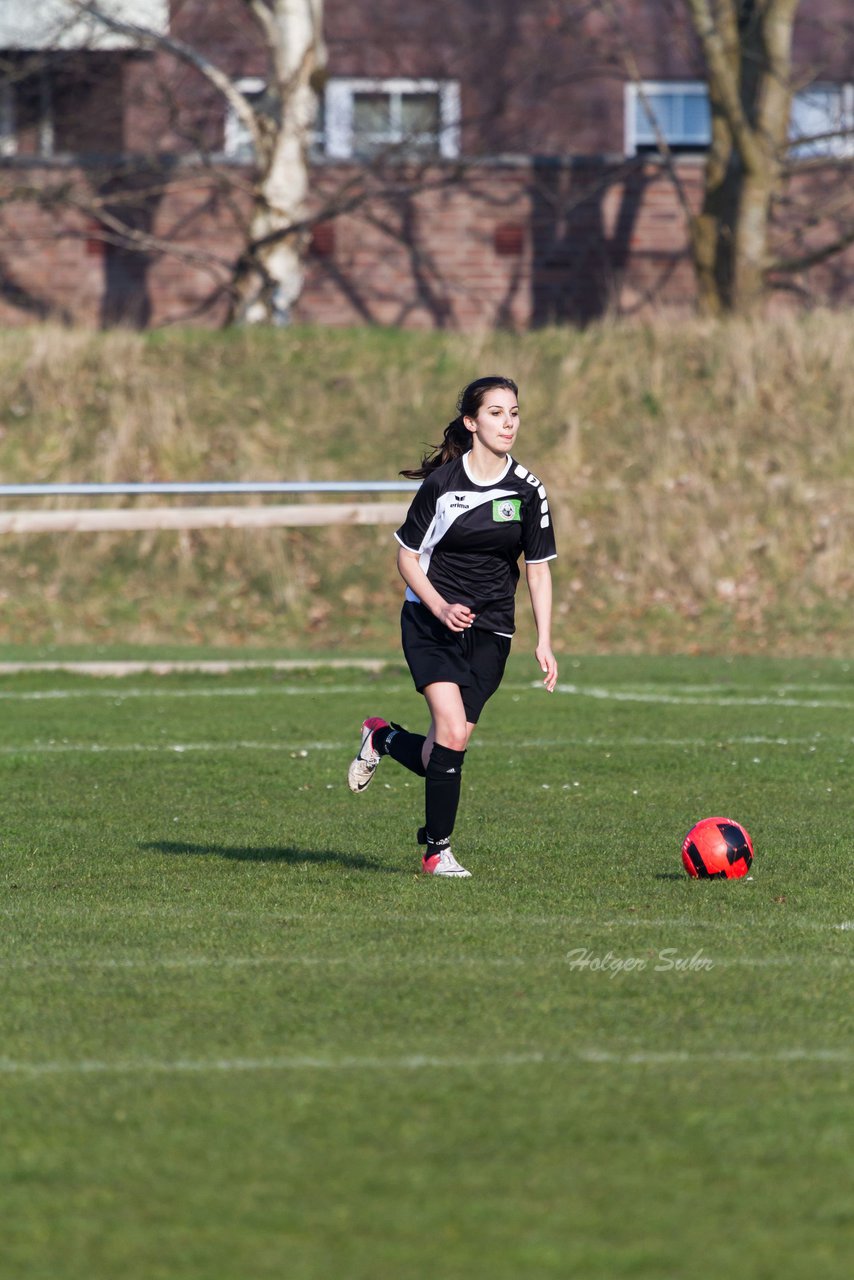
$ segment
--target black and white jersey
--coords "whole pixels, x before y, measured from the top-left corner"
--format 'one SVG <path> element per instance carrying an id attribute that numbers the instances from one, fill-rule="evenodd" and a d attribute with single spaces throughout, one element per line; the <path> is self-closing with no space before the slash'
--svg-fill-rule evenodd
<path id="1" fill-rule="evenodd" d="M 466 454 L 429 472 L 415 496 L 403 525 L 394 535 L 401 546 L 420 555 L 420 565 L 435 589 L 450 603 L 464 603 L 475 615 L 474 626 L 508 636 L 515 631 L 515 592 L 519 577 L 518 557 L 523 553 L 527 564 L 551 560 L 557 555 L 551 514 L 546 491 L 538 478 L 508 455 L 503 475 L 489 485 L 479 484 L 469 476 Z M 406 600 L 418 602 L 418 597 L 407 587 Z"/>

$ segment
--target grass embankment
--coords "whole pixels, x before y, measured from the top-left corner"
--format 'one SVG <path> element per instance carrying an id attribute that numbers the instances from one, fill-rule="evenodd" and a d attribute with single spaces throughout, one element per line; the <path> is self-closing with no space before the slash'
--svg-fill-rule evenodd
<path id="1" fill-rule="evenodd" d="M 561 555 L 556 568 L 557 647 L 566 649 L 847 654 L 854 634 L 850 600 L 854 576 L 854 318 L 839 313 L 759 324 L 687 322 L 475 337 L 368 330 L 94 335 L 50 329 L 6 333 L 0 355 L 0 474 L 6 480 L 391 479 L 440 436 L 460 385 L 485 371 L 508 371 L 522 384 L 523 431 L 517 453 L 546 479 L 556 514 Z M 398 584 L 390 527 L 262 531 L 5 537 L 0 543 L 0 642 L 8 644 L 153 644 L 261 645 L 306 650 L 380 651 L 396 645 Z"/>

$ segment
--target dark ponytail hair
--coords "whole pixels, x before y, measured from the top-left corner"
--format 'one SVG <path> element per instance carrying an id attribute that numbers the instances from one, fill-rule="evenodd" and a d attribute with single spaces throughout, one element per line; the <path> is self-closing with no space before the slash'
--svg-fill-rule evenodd
<path id="1" fill-rule="evenodd" d="M 518 397 L 518 386 L 512 379 L 501 376 L 487 376 L 475 380 L 466 386 L 461 393 L 457 402 L 458 416 L 448 424 L 444 432 L 443 442 L 423 457 L 419 467 L 401 470 L 399 474 L 410 479 L 422 479 L 438 467 L 461 456 L 471 448 L 472 437 L 464 422 L 465 417 L 475 418 L 488 391 L 495 387 L 506 389 Z"/>

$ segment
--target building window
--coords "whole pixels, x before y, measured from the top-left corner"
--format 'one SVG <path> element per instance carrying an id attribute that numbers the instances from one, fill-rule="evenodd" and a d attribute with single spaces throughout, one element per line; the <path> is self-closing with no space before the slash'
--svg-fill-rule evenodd
<path id="1" fill-rule="evenodd" d="M 791 155 L 797 158 L 824 156 L 845 158 L 854 155 L 854 84 L 839 85 L 817 84 L 800 91 L 793 97 L 789 133 Z"/>
<path id="2" fill-rule="evenodd" d="M 11 84 L 7 81 L 0 81 L 0 157 L 14 155 L 17 148 L 15 126 L 14 97 Z"/>
<path id="3" fill-rule="evenodd" d="M 641 86 L 631 84 L 626 86 L 626 130 L 625 147 L 627 155 L 655 151 L 658 145 L 656 126 L 673 150 L 702 150 L 708 147 L 712 133 L 707 88 L 703 82 L 646 82 Z M 792 100 L 789 133 L 792 157 L 800 158 L 823 156 L 846 158 L 854 156 L 854 84 L 816 84 L 796 93 Z"/>
<path id="4" fill-rule="evenodd" d="M 352 79 L 331 79 L 325 89 L 325 126 L 322 152 L 331 159 L 366 159 L 381 155 L 453 158 L 459 154 L 459 85 L 454 81 L 387 79 L 381 80 Z"/>
<path id="5" fill-rule="evenodd" d="M 702 151 L 708 147 L 711 139 L 711 124 L 707 88 L 704 82 L 672 82 L 648 81 L 638 85 L 633 83 L 626 86 L 625 119 L 625 150 L 628 155 L 658 150 L 659 132 L 674 151 Z"/>
<path id="6" fill-rule="evenodd" d="M 382 155 L 454 158 L 459 154 L 459 92 L 457 83 L 421 80 L 396 80 L 331 79 L 318 103 L 318 111 L 311 143 L 311 153 L 315 158 L 348 159 L 367 159 Z M 240 162 L 251 162 L 254 152 L 251 135 L 230 107 L 226 114 L 224 133 L 224 153 L 230 159 Z M 267 84 L 260 78 L 243 78 L 234 84 L 254 105 L 262 106 Z"/>
<path id="7" fill-rule="evenodd" d="M 25 154 L 46 158 L 52 157 L 55 152 L 55 140 L 52 78 L 45 66 L 32 73 L 14 75 L 0 86 L 0 154 L 7 156 Z"/>
<path id="8" fill-rule="evenodd" d="M 119 154 L 123 148 L 122 67 L 113 55 L 74 54 L 55 56 L 45 55 L 45 62 L 32 71 L 25 61 L 8 60 L 8 77 L 0 82 L 0 156 L 29 156 L 47 160 L 65 156 L 102 156 Z"/>

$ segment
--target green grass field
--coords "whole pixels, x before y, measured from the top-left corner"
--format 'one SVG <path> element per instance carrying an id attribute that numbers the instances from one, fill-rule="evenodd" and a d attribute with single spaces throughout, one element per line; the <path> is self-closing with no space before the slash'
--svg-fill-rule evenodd
<path id="1" fill-rule="evenodd" d="M 854 738 L 852 669 L 844 662 L 563 657 L 560 693 L 535 688 L 536 665 L 516 655 L 468 754 L 455 849 L 474 877 L 453 883 L 422 878 L 413 836 L 421 811 L 421 783 L 386 761 L 367 795 L 351 797 L 344 778 L 362 716 L 377 712 L 419 728 L 423 709 L 402 668 L 93 678 L 53 671 L 0 677 L 0 873 L 2 877 L 0 1109 L 4 1274 L 25 1280 L 263 1280 L 267 1278 L 642 1277 L 849 1277 L 854 1239 L 851 1192 Z M 691 882 L 681 870 L 680 841 L 695 819 L 721 812 L 749 829 L 757 852 L 750 880 Z"/>

